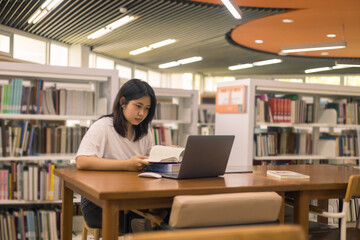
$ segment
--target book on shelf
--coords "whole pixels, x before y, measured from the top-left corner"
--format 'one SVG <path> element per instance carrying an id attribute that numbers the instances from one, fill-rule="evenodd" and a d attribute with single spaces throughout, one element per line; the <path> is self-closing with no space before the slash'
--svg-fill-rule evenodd
<path id="1" fill-rule="evenodd" d="M 146 160 L 151 163 L 179 163 L 182 161 L 183 153 L 185 149 L 184 148 L 167 146 L 158 145 L 154 145 L 150 151 L 149 158 Z"/>
<path id="2" fill-rule="evenodd" d="M 285 179 L 309 179 L 310 177 L 311 176 L 303 174 L 296 172 L 291 171 L 275 170 L 267 170 L 267 176 L 276 177 L 276 178 Z"/>
<path id="3" fill-rule="evenodd" d="M 182 163 L 170 163 L 166 164 L 160 163 L 154 163 L 148 166 L 143 170 L 146 172 L 167 172 L 165 173 L 172 172 L 178 172 L 180 168 L 181 164 Z"/>

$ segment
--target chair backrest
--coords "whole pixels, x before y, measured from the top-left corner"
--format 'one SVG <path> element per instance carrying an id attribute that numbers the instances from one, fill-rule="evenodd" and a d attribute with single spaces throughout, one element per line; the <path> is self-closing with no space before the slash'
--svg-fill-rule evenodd
<path id="1" fill-rule="evenodd" d="M 300 226 L 292 225 L 273 225 L 269 226 L 263 226 L 229 227 L 198 229 L 191 229 L 172 231 L 160 231 L 141 233 L 133 234 L 129 234 L 124 236 L 124 240 L 184 240 L 182 239 L 191 240 L 240 240 L 257 240 L 261 239 L 272 240 L 306 240 L 305 235 L 303 231 Z"/>
<path id="2" fill-rule="evenodd" d="M 278 219 L 282 203 L 282 197 L 274 192 L 252 192 L 250 193 L 230 193 L 222 194 L 200 195 L 190 195 L 176 196 L 174 199 L 169 221 L 169 225 L 174 228 L 206 227 L 217 226 L 223 226 L 260 223 L 274 222 Z"/>
<path id="3" fill-rule="evenodd" d="M 355 197 L 360 197 L 360 175 L 353 175 L 351 176 L 350 176 L 345 197 L 345 201 L 348 202 L 350 201 L 352 197 L 357 196 Z"/>

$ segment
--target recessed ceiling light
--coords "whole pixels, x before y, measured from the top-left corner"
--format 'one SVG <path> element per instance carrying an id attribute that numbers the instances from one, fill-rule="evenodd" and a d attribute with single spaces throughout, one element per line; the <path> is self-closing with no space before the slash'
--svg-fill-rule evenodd
<path id="1" fill-rule="evenodd" d="M 333 38 L 336 37 L 336 34 L 327 34 L 328 39 L 329 38 Z"/>
<path id="2" fill-rule="evenodd" d="M 292 23 L 295 21 L 292 19 L 283 19 L 282 22 L 285 23 Z"/>
<path id="3" fill-rule="evenodd" d="M 263 44 L 263 40 L 255 40 L 255 43 L 261 44 L 262 42 Z"/>

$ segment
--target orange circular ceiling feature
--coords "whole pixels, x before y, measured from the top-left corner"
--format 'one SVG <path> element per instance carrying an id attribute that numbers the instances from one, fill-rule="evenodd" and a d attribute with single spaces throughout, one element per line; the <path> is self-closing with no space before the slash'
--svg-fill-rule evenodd
<path id="1" fill-rule="evenodd" d="M 306 0 L 303 1 L 279 0 L 270 1 L 266 0 L 234 0 L 238 5 L 244 7 L 275 8 L 281 8 L 288 9 L 282 14 L 272 15 L 257 19 L 238 25 L 232 30 L 231 35 L 232 40 L 241 46 L 261 51 L 277 54 L 281 53 L 281 48 L 295 46 L 319 44 L 342 42 L 346 42 L 346 48 L 340 49 L 304 52 L 300 53 L 288 53 L 288 55 L 297 56 L 322 57 L 351 58 L 360 58 L 360 1 L 356 0 L 333 0 L 330 2 L 327 0 L 318 0 L 314 1 Z M 222 4 L 221 0 L 194 0 L 196 1 L 217 4 Z M 292 19 L 293 23 L 284 23 L 282 19 Z M 331 38 L 327 37 L 328 33 L 337 35 Z M 263 40 L 261 44 L 256 43 L 255 40 Z M 327 55 L 323 54 L 327 51 Z"/>

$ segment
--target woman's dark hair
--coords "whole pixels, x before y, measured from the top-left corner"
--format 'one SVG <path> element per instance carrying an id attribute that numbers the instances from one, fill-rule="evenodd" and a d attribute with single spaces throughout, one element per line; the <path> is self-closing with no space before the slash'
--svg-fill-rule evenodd
<path id="1" fill-rule="evenodd" d="M 115 129 L 122 137 L 126 137 L 127 131 L 127 121 L 123 113 L 123 110 L 120 104 L 120 100 L 123 96 L 125 100 L 122 104 L 127 105 L 131 100 L 135 100 L 141 98 L 145 96 L 149 96 L 151 100 L 151 105 L 148 114 L 144 120 L 138 125 L 134 125 L 135 134 L 134 141 L 140 140 L 139 139 L 148 133 L 149 124 L 150 124 L 155 114 L 156 104 L 157 102 L 155 94 L 151 86 L 147 82 L 137 79 L 131 79 L 124 84 L 120 89 L 113 104 L 112 113 L 101 117 L 113 117 L 113 124 Z"/>

